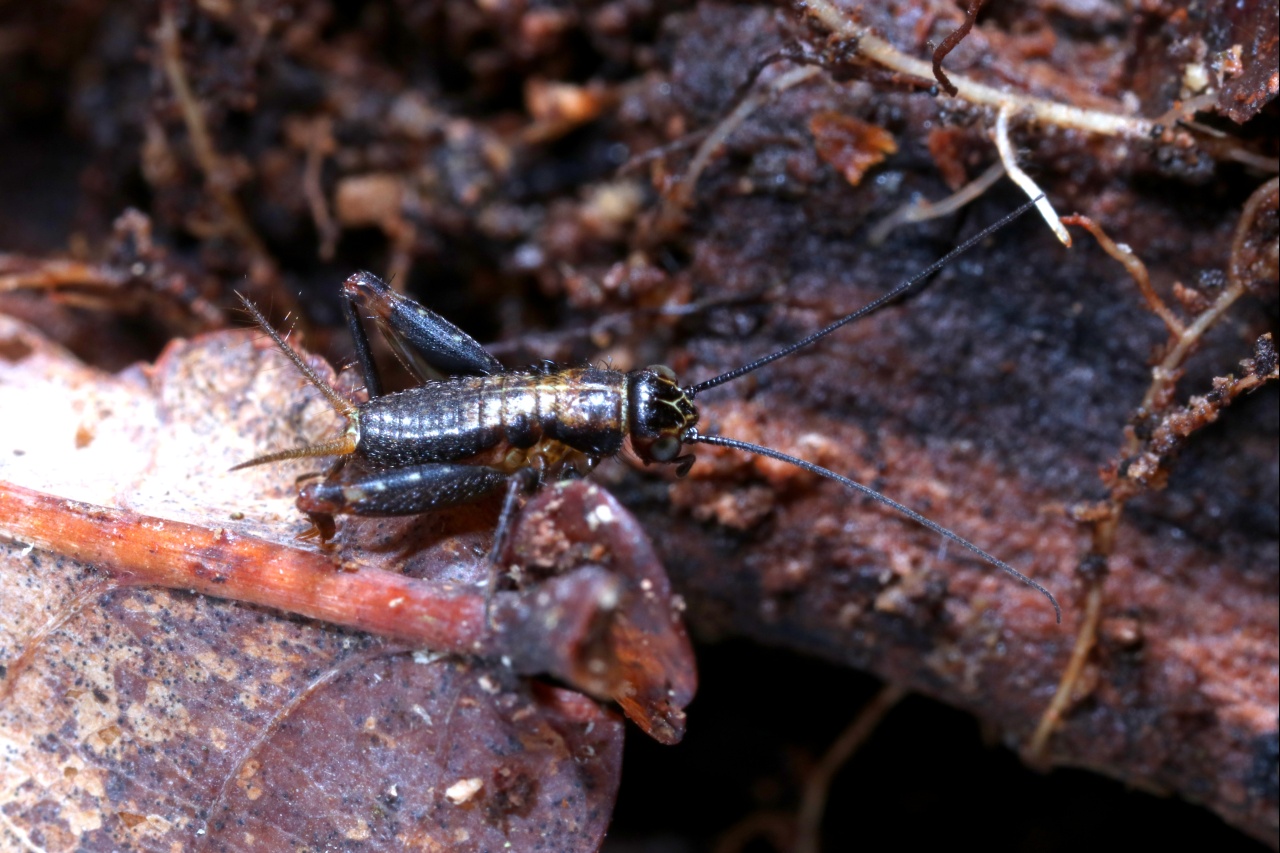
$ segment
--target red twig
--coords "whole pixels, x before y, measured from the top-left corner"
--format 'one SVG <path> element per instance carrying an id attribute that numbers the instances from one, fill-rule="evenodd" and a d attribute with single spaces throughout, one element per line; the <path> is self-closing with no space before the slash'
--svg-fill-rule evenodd
<path id="1" fill-rule="evenodd" d="M 59 555 L 102 566 L 122 584 L 191 590 L 212 596 L 262 605 L 405 641 L 437 651 L 499 658 L 522 675 L 547 673 L 595 697 L 618 701 L 632 718 L 660 742 L 677 742 L 683 734 L 683 706 L 692 697 L 691 662 L 686 661 L 687 641 L 679 630 L 674 657 L 657 654 L 671 645 L 672 620 L 644 623 L 644 596 L 633 593 L 631 579 L 590 564 L 513 592 L 492 593 L 489 624 L 485 625 L 485 593 L 451 583 L 422 580 L 374 568 L 340 571 L 327 556 L 216 528 L 210 528 L 70 500 L 0 481 L 0 533 Z"/>

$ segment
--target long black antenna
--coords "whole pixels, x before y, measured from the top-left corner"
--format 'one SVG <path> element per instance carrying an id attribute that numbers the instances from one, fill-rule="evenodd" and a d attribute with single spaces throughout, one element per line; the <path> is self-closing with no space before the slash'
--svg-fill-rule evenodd
<path id="1" fill-rule="evenodd" d="M 851 313 L 797 342 L 733 370 L 683 389 L 687 397 L 692 398 L 702 391 L 726 383 L 804 348 L 847 324 L 870 314 L 899 297 L 913 286 L 948 264 L 954 259 L 994 232 L 999 230 L 1032 208 L 1044 196 L 1041 195 L 1025 204 L 964 242 L 931 265 L 867 305 Z"/>
<path id="2" fill-rule="evenodd" d="M 822 467 L 771 448 L 720 436 L 706 436 L 699 434 L 695 428 L 688 431 L 681 440 L 687 443 L 700 443 L 731 448 L 773 458 L 793 465 L 815 474 L 838 482 L 886 505 L 943 537 L 960 545 L 977 555 L 991 565 L 998 568 L 1044 595 L 1053 606 L 1057 622 L 1061 624 L 1061 609 L 1057 600 L 1047 588 L 955 533 L 905 506 L 862 484 Z"/>

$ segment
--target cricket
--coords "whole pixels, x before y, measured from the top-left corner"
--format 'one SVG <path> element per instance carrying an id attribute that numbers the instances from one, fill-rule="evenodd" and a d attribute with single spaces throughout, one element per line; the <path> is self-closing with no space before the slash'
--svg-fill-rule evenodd
<path id="1" fill-rule="evenodd" d="M 963 537 L 873 489 L 840 474 L 771 448 L 700 431 L 696 399 L 704 392 L 758 370 L 815 343 L 843 327 L 884 307 L 1030 208 L 1034 200 L 981 231 L 932 264 L 873 301 L 788 346 L 701 382 L 683 386 L 672 369 L 662 364 L 626 372 L 597 367 L 509 369 L 443 316 L 396 292 L 371 272 L 356 272 L 342 284 L 342 303 L 368 399 L 361 404 L 346 398 L 315 373 L 247 297 L 240 298 L 255 321 L 346 422 L 345 431 L 322 442 L 257 456 L 231 470 L 304 457 L 338 457 L 326 474 L 300 488 L 296 506 L 309 517 L 322 541 L 336 536 L 335 515 L 404 516 L 465 504 L 505 492 L 489 562 L 491 592 L 499 581 L 496 563 L 521 498 L 546 482 L 588 475 L 603 459 L 629 453 L 646 465 L 673 465 L 677 477 L 686 475 L 696 460 L 689 448 L 703 443 L 773 458 L 835 482 L 884 504 L 1044 595 L 1061 623 L 1061 607 L 1049 589 Z M 371 320 L 421 385 L 385 394 L 364 321 Z"/>

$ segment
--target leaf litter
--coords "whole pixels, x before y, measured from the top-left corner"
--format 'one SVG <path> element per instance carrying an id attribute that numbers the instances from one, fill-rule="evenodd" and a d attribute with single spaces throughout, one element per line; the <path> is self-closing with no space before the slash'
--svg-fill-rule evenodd
<path id="1" fill-rule="evenodd" d="M 309 473 L 305 462 L 228 474 L 227 468 L 268 446 L 282 446 L 331 429 L 330 414 L 268 345 L 243 331 L 172 342 L 156 362 L 113 374 L 90 368 L 19 322 L 0 316 L 0 407 L 30 413 L 1 427 L 0 512 L 3 614 L 0 618 L 0 720 L 4 731 L 6 830 L 36 847 L 254 849 L 328 845 L 466 850 L 595 850 L 603 837 L 618 786 L 623 728 L 620 717 L 581 692 L 520 676 L 548 671 L 561 683 L 619 703 L 645 730 L 664 742 L 678 741 L 695 684 L 692 657 L 676 600 L 640 526 L 606 491 L 585 483 L 542 493 L 523 512 L 503 562 L 540 567 L 516 592 L 493 595 L 493 632 L 482 630 L 492 518 L 487 505 L 415 518 L 344 520 L 330 554 L 298 541 L 308 524 L 293 507 L 296 477 Z M 284 613 L 278 607 L 378 632 L 369 634 Z M 226 601 L 186 590 L 259 602 Z"/>

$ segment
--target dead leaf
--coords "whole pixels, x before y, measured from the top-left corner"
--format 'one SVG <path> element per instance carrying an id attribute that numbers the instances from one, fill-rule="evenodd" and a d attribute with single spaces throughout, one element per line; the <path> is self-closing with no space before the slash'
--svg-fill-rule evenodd
<path id="1" fill-rule="evenodd" d="M 0 408 L 40 413 L 39 428 L 10 417 L 0 429 L 0 480 L 8 481 L 0 529 L 34 529 L 51 551 L 4 540 L 0 568 L 5 605 L 0 623 L 0 724 L 11 750 L 0 789 L 9 833 L 47 849 L 288 849 L 337 843 L 449 850 L 595 850 L 603 836 L 618 785 L 622 724 L 616 716 L 582 695 L 529 682 L 515 674 L 573 659 L 562 679 L 590 671 L 597 692 L 622 697 L 662 740 L 678 739 L 694 682 L 688 642 L 653 552 L 624 553 L 623 540 L 564 538 L 584 560 L 565 564 L 531 594 L 495 595 L 496 634 L 507 632 L 510 665 L 452 654 L 415 652 L 412 646 L 245 604 L 136 585 L 157 577 L 220 595 L 228 588 L 268 588 L 274 569 L 315 582 L 313 600 L 292 591 L 301 610 L 322 605 L 381 620 L 413 609 L 390 598 L 393 587 L 412 595 L 444 595 L 480 626 L 492 520 L 481 507 L 419 519 L 342 520 L 334 554 L 307 551 L 294 539 L 308 525 L 293 507 L 293 480 L 307 463 L 227 472 L 228 467 L 270 446 L 289 446 L 332 430 L 334 417 L 275 352 L 247 332 L 218 334 L 172 344 L 155 364 L 112 375 L 87 367 L 27 327 L 0 315 Z M 594 487 L 578 484 L 560 498 L 598 518 L 626 511 Z M 677 668 L 654 688 L 636 678 L 654 642 Z M 501 650 L 464 621 L 459 636 L 497 657 Z M 190 563 L 196 553 L 245 556 L 240 561 Z M 634 695 L 664 703 L 650 714 Z M 627 514 L 624 533 L 643 533 Z M 664 617 L 645 624 L 645 608 Z M 539 515 L 538 531 L 556 530 Z"/>

